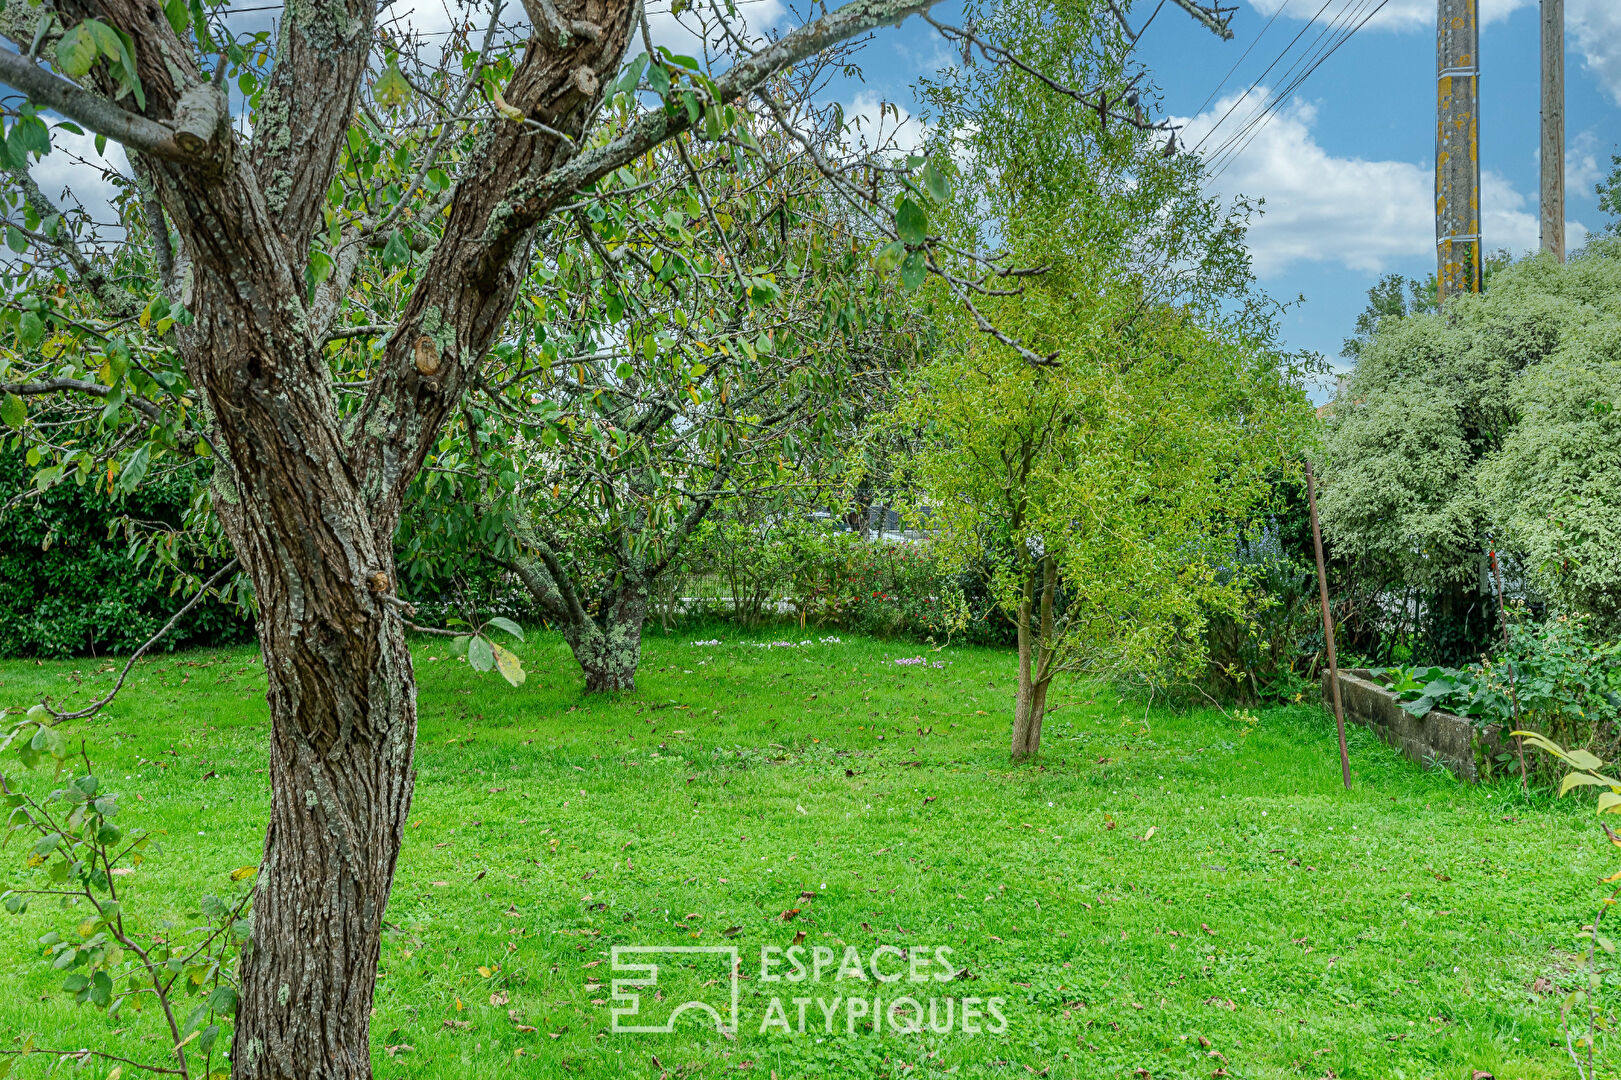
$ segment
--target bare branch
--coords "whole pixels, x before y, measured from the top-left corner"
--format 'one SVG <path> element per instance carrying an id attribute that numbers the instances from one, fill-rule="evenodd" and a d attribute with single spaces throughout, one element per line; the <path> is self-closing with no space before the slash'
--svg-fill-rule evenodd
<path id="1" fill-rule="evenodd" d="M 498 271 L 505 260 L 511 240 L 549 214 L 562 201 L 691 126 L 687 111 L 658 109 L 643 114 L 619 137 L 574 157 L 564 165 L 514 185 L 505 204 L 505 213 L 492 217 L 484 238 L 488 264 L 477 267 L 475 279 Z M 714 81 L 720 100 L 734 103 L 751 93 L 779 71 L 836 44 L 884 25 L 897 25 L 910 15 L 924 13 L 939 0 L 856 0 L 789 33 L 757 53 L 737 63 Z"/>
<path id="2" fill-rule="evenodd" d="M 170 631 L 228 575 L 238 569 L 239 561 L 233 558 L 202 586 L 196 594 L 184 605 L 150 638 L 135 651 L 126 663 L 114 685 L 104 696 L 82 709 L 69 713 L 58 712 L 47 704 L 45 708 L 51 712 L 56 722 L 78 719 L 94 715 L 114 699 L 121 689 L 136 662 Z"/>

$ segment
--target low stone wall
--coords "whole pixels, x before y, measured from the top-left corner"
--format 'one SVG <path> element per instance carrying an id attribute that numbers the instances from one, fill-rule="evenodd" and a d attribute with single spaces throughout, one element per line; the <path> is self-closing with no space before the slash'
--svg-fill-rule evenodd
<path id="1" fill-rule="evenodd" d="M 1420 719 L 1400 707 L 1395 694 L 1374 682 L 1368 669 L 1341 670 L 1340 675 L 1341 697 L 1346 721 L 1367 727 L 1406 757 L 1426 767 L 1439 762 L 1460 779 L 1473 784 L 1493 770 L 1493 759 L 1505 749 L 1496 727 L 1480 732 L 1468 719 L 1435 709 Z M 1323 701 L 1331 711 L 1332 703 L 1328 672 L 1324 673 L 1321 684 Z"/>

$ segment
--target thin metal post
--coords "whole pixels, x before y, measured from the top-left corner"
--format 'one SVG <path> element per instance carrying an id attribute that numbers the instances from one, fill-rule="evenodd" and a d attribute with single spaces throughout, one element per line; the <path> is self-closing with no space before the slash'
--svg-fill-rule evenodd
<path id="1" fill-rule="evenodd" d="M 1305 468 L 1322 617 L 1330 676 L 1332 699 L 1337 728 L 1343 785 L 1349 791 L 1351 781 L 1333 626 L 1326 579 L 1326 571 L 1315 497 L 1315 486 L 1312 465 L 1308 459 Z"/>
<path id="2" fill-rule="evenodd" d="M 1519 724 L 1519 717 L 1514 668 L 1512 662 L 1506 655 L 1509 639 L 1503 580 L 1495 547 L 1488 549 L 1499 601 L 1500 622 L 1505 652 L 1505 661 L 1509 670 L 1509 686 L 1514 726 L 1517 731 Z M 1522 793 L 1527 790 L 1527 782 L 1523 744 L 1523 737 L 1516 736 L 1515 740 L 1521 781 Z"/>

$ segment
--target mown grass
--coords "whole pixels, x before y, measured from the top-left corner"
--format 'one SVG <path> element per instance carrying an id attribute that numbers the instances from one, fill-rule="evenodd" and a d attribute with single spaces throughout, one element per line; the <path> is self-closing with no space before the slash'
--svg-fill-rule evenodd
<path id="1" fill-rule="evenodd" d="M 435 641 L 417 648 L 421 717 L 416 796 L 391 906 L 372 1029 L 380 1077 L 856 1076 L 1249 1077 L 1536 1077 L 1566 1075 L 1554 997 L 1532 991 L 1537 979 L 1569 985 L 1569 955 L 1609 859 L 1579 808 L 1423 773 L 1359 731 L 1352 732 L 1353 791 L 1341 791 L 1332 724 L 1319 709 L 1149 711 L 1110 692 L 1071 688 L 1048 725 L 1044 761 L 1010 768 L 1006 752 L 1014 658 L 1007 651 L 854 640 L 765 649 L 731 628 L 719 646 L 651 635 L 637 694 L 589 700 L 560 640 L 543 634 L 518 648 L 531 675 L 520 691 L 472 672 Z M 125 907 L 181 921 L 203 893 L 227 891 L 229 870 L 258 860 L 266 811 L 264 670 L 251 650 L 163 656 L 144 663 L 113 708 L 75 729 L 125 802 L 123 824 L 165 831 L 164 850 L 127 879 Z M 811 1004 L 805 1033 L 758 1030 L 773 993 L 797 1028 L 793 996 L 895 996 L 894 986 L 824 978 L 809 988 L 759 979 L 759 946 L 788 945 L 801 930 L 808 945 L 953 949 L 954 982 L 903 987 L 915 996 L 1003 997 L 1004 1033 L 878 1034 L 841 1008 L 832 1032 Z M 740 1034 L 728 1039 L 687 1020 L 667 1036 L 609 1032 L 612 945 L 736 944 L 744 955 Z M 67 1003 L 33 941 L 77 921 L 72 914 L 40 906 L 19 917 L 0 915 L 0 1045 L 90 1046 L 134 1057 L 161 1058 L 166 1048 L 151 1018 L 108 1025 L 99 1013 Z M 0 663 L 0 703 L 25 704 L 44 692 L 87 699 L 111 680 L 111 662 Z M 661 977 L 669 1003 L 720 973 L 678 964 Z M 0 888 L 27 878 L 17 847 L 0 863 Z M 51 778 L 38 772 L 14 778 L 39 793 Z M 15 1075 L 44 1076 L 46 1062 L 33 1057 Z"/>

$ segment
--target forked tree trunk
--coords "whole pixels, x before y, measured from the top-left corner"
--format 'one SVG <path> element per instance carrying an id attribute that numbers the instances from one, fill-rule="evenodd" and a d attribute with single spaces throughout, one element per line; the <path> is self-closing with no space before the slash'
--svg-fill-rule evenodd
<path id="1" fill-rule="evenodd" d="M 175 32 L 161 0 L 56 0 L 48 14 L 65 28 L 96 20 L 133 42 L 132 98 L 108 65 L 96 65 L 79 86 L 8 50 L 9 82 L 47 107 L 129 147 L 149 214 L 153 262 L 172 307 L 190 314 L 173 332 L 207 435 L 220 456 L 214 507 L 255 589 L 270 704 L 270 818 L 256 890 L 251 951 L 244 961 L 230 1066 L 234 1080 L 366 1080 L 370 1075 L 369 1023 L 383 918 L 411 798 L 416 692 L 395 591 L 392 541 L 403 499 L 450 413 L 510 314 L 536 227 L 578 191 L 691 126 L 686 110 L 650 112 L 617 139 L 596 147 L 582 136 L 622 60 L 641 5 L 624 0 L 539 0 L 523 5 L 534 28 L 504 85 L 506 105 L 527 122 L 489 121 L 461 165 L 437 243 L 424 255 L 357 410 L 339 415 L 325 343 L 364 249 L 399 212 L 376 206 L 345 226 L 333 273 L 311 296 L 305 285 L 313 236 L 327 226 L 328 198 L 375 42 L 373 0 L 287 5 L 250 140 L 233 127 L 226 84 L 200 67 L 189 31 Z M 739 102 L 781 68 L 927 6 L 908 0 L 864 0 L 812 21 L 729 68 L 715 84 L 725 100 Z M 646 589 L 627 597 L 602 654 L 623 673 L 633 627 L 637 651 Z"/>
<path id="2" fill-rule="evenodd" d="M 588 619 L 582 627 L 564 627 L 564 635 L 585 676 L 585 688 L 588 693 L 634 691 L 636 673 L 639 665 L 646 612 L 646 588 L 639 584 L 626 584 L 604 601 L 601 625 Z"/>
<path id="3" fill-rule="evenodd" d="M 639 575 L 626 573 L 601 597 L 597 616 L 593 616 L 577 598 L 566 570 L 544 542 L 526 529 L 529 541 L 546 552 L 543 560 L 522 556 L 508 564 L 535 602 L 557 626 L 583 671 L 587 693 L 633 691 L 641 654 L 642 632 L 646 620 L 650 580 Z"/>

